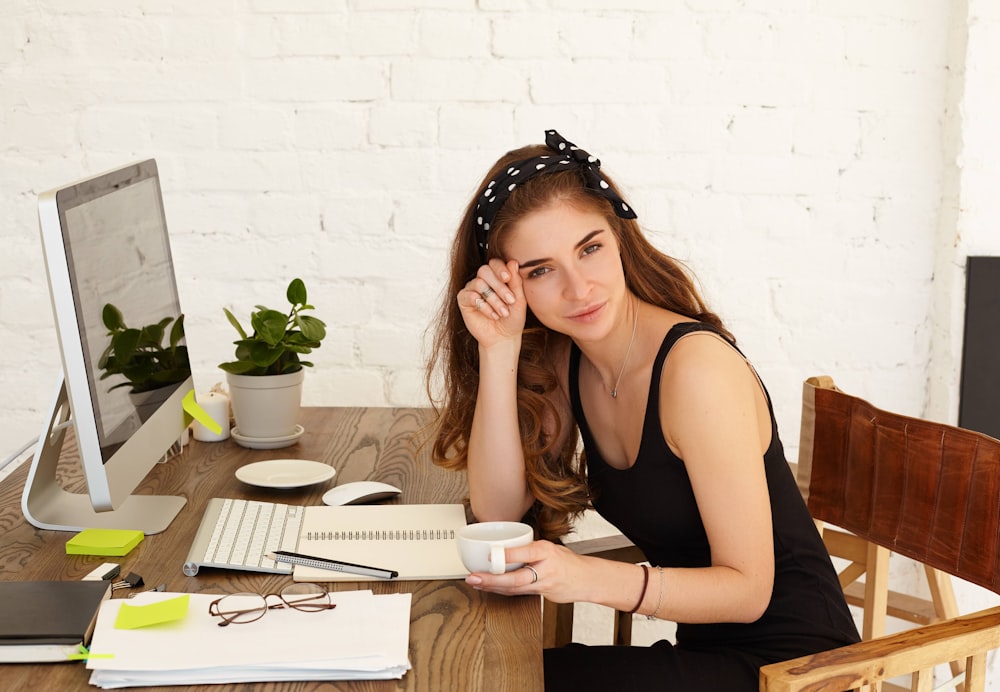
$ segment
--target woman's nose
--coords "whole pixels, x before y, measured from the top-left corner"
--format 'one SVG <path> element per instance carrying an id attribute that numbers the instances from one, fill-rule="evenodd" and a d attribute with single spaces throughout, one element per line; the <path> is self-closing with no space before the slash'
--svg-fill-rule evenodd
<path id="1" fill-rule="evenodd" d="M 577 300 L 586 296 L 589 290 L 589 282 L 584 274 L 574 268 L 564 273 L 565 280 L 564 287 L 564 293 L 567 298 Z"/>

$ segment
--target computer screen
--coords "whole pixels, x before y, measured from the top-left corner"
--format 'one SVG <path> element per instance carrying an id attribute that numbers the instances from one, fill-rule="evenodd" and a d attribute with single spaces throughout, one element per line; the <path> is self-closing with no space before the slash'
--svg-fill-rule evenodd
<path id="1" fill-rule="evenodd" d="M 22 504 L 26 518 L 37 527 L 75 531 L 86 527 L 133 528 L 155 533 L 166 527 L 185 502 L 184 498 L 132 494 L 137 486 L 184 432 L 186 423 L 181 400 L 193 388 L 183 331 L 183 317 L 178 296 L 156 162 L 149 160 L 128 165 L 39 195 L 39 218 L 46 268 L 61 353 L 63 377 L 54 394 L 51 416 L 46 424 L 30 470 Z M 69 423 L 75 433 L 79 459 L 88 486 L 88 495 L 66 492 L 55 479 L 55 467 Z"/>

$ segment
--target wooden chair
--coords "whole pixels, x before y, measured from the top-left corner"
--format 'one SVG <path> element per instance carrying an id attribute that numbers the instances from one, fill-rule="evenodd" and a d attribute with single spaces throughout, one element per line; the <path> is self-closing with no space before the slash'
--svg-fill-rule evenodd
<path id="1" fill-rule="evenodd" d="M 851 500 L 881 517 L 886 503 L 903 512 L 898 501 L 905 497 L 909 502 L 899 520 L 921 520 L 909 515 L 934 507 L 947 507 L 975 499 L 992 507 L 982 518 L 992 530 L 992 551 L 986 559 L 995 572 L 994 581 L 1000 579 L 998 517 L 1000 510 L 1000 442 L 986 436 L 948 426 L 887 413 L 837 391 L 829 377 L 810 379 L 804 386 L 803 426 L 800 485 L 819 526 L 831 522 L 854 532 L 825 529 L 823 534 L 831 553 L 850 560 L 841 577 L 849 601 L 865 607 L 863 630 L 869 639 L 883 634 L 886 613 L 916 623 L 939 622 L 957 612 L 948 574 L 954 574 L 997 591 L 997 583 L 989 584 L 914 550 L 894 536 L 889 538 L 837 521 L 840 516 L 829 513 L 828 506 Z M 905 472 L 924 475 L 935 472 L 966 478 L 975 467 L 977 484 L 984 478 L 993 484 L 984 489 L 966 487 L 970 494 L 923 498 L 921 505 L 907 495 L 915 491 L 912 484 L 902 490 L 889 484 L 896 477 L 886 474 L 882 453 L 899 455 L 899 449 L 910 450 Z M 933 598 L 931 605 L 887 588 L 888 557 L 893 550 L 924 562 Z M 543 619 L 547 646 L 567 643 L 572 637 L 572 604 L 546 604 Z M 575 551 L 638 562 L 644 558 L 625 538 L 618 536 L 570 544 Z M 879 487 L 858 485 L 854 477 L 839 486 L 833 483 L 814 485 L 815 478 L 824 478 L 830 468 L 862 475 L 868 466 Z M 616 614 L 615 643 L 627 644 L 632 620 L 625 613 Z M 828 429 L 839 424 L 842 435 L 851 432 L 851 444 L 830 445 Z M 937 434 L 939 443 L 928 461 L 914 451 L 927 447 L 926 438 Z M 763 681 L 761 689 L 845 689 L 844 679 L 836 679 L 827 687 L 766 687 Z M 996 628 L 974 638 L 987 650 L 995 646 Z M 838 487 L 842 495 L 849 486 L 853 495 L 833 501 L 823 500 L 825 492 Z M 941 663 L 963 659 L 968 651 L 952 643 L 952 655 Z M 873 441 L 858 447 L 855 426 L 860 426 Z M 927 637 L 921 628 L 883 641 L 895 642 L 900 636 Z M 859 418 L 855 422 L 836 421 L 833 412 L 843 417 L 846 411 Z M 1000 616 L 1000 611 L 981 614 L 989 623 Z M 950 628 L 966 629 L 969 616 Z M 784 664 L 767 667 L 772 678 Z M 977 669 L 969 670 L 969 683 L 976 683 Z M 946 492 L 952 485 L 921 490 Z M 867 571 L 864 585 L 851 584 Z M 934 641 L 943 630 L 930 627 Z M 878 493 L 879 503 L 873 503 L 870 490 Z M 930 685 L 926 672 L 917 681 Z M 827 399 L 840 403 L 840 408 L 831 407 Z M 897 459 L 890 468 L 897 469 L 901 462 Z M 823 404 L 817 414 L 817 396 Z M 953 641 L 947 631 L 942 639 Z M 927 649 L 941 649 L 937 643 Z M 868 453 L 858 456 L 859 449 Z"/>
<path id="2" fill-rule="evenodd" d="M 799 471 L 800 485 L 813 518 L 843 529 L 875 546 L 909 557 L 926 566 L 1000 593 L 1000 440 L 944 424 L 889 413 L 837 390 L 830 378 L 812 378 L 805 383 L 803 393 L 803 430 Z M 934 665 L 965 660 L 965 689 L 977 692 L 985 689 L 985 653 L 1000 646 L 1000 606 L 857 644 L 761 668 L 760 690 L 809 690 L 814 692 L 871 686 L 878 691 L 884 680 L 912 673 L 911 690 L 932 689 Z"/>

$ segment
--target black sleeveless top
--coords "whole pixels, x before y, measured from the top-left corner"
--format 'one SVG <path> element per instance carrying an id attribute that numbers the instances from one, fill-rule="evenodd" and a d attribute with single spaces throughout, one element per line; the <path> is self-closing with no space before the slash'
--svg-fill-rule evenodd
<path id="1" fill-rule="evenodd" d="M 859 637 L 828 553 L 809 514 L 786 461 L 770 399 L 766 392 L 771 421 L 771 442 L 763 457 L 771 506 L 775 559 L 775 574 L 771 600 L 763 616 L 754 623 L 677 624 L 677 646 L 701 650 L 736 649 L 769 662 L 788 659 L 859 641 Z M 660 379 L 664 362 L 677 339 L 695 331 L 718 331 L 704 323 L 689 322 L 677 324 L 669 330 L 654 361 L 640 447 L 634 465 L 623 470 L 608 466 L 601 457 L 588 426 L 580 399 L 578 379 L 581 353 L 574 344 L 571 351 L 569 377 L 571 403 L 585 448 L 589 486 L 595 509 L 637 545 L 654 567 L 705 567 L 711 565 L 710 548 L 684 462 L 671 451 L 662 434 L 659 406 Z"/>

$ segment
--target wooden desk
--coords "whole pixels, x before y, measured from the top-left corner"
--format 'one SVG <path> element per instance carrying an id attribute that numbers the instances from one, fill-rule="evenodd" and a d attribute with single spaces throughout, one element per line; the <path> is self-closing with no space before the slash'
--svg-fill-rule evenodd
<path id="1" fill-rule="evenodd" d="M 168 591 L 220 593 L 243 591 L 274 592 L 289 582 L 292 577 L 203 568 L 196 577 L 184 577 L 181 568 L 209 497 L 236 497 L 301 504 L 319 504 L 322 493 L 334 483 L 370 479 L 391 483 L 404 490 L 399 502 L 460 502 L 467 492 L 464 474 L 442 470 L 431 463 L 426 452 L 413 450 L 413 433 L 427 421 L 423 412 L 415 409 L 365 408 L 304 408 L 301 422 L 306 432 L 295 446 L 270 451 L 243 449 L 231 440 L 220 443 L 192 442 L 183 455 L 157 467 L 143 485 L 142 492 L 185 495 L 189 502 L 164 533 L 149 536 L 128 555 L 118 559 L 124 573 L 137 572 L 149 586 L 165 583 Z M 259 683 L 254 689 L 306 690 L 315 688 L 376 691 L 399 690 L 539 690 L 543 689 L 540 599 L 531 596 L 512 598 L 478 592 L 459 580 L 364 583 L 378 593 L 413 592 L 409 652 L 412 668 L 401 680 L 324 683 Z M 107 559 L 66 555 L 64 545 L 71 533 L 38 530 L 26 522 L 19 507 L 27 469 L 27 462 L 0 485 L 0 580 L 79 579 Z M 244 485 L 233 476 L 236 469 L 246 463 L 275 458 L 306 458 L 332 464 L 338 471 L 335 481 L 300 490 L 275 492 Z M 5 689 L 89 689 L 89 671 L 80 663 L 0 665 L 0 678 Z M 73 464 L 65 464 L 64 487 L 80 489 L 83 482 Z M 330 584 L 332 590 L 358 587 L 354 584 Z M 62 454 L 68 460 L 74 451 L 71 445 Z M 220 686 L 196 688 L 219 692 Z"/>

